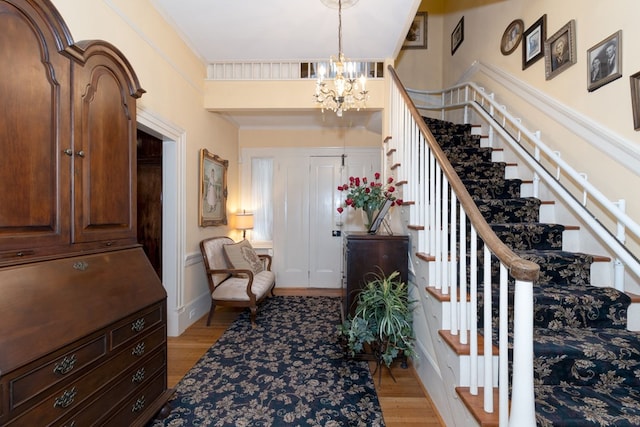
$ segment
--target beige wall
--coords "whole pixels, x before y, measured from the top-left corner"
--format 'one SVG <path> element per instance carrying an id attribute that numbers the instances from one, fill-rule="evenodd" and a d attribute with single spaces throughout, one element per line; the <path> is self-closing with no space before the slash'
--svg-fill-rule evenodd
<path id="1" fill-rule="evenodd" d="M 396 70 L 403 84 L 408 88 L 422 90 L 435 90 L 443 88 L 443 52 L 448 52 L 443 44 L 443 27 L 445 16 L 444 0 L 423 0 L 418 10 L 420 12 L 427 12 L 427 49 L 402 49 L 396 60 Z"/>

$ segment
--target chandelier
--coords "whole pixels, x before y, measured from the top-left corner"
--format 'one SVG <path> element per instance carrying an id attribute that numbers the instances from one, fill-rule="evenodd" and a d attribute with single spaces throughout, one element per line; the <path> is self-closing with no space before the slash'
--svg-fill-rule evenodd
<path id="1" fill-rule="evenodd" d="M 338 57 L 330 57 L 330 75 L 334 75 L 333 84 L 331 88 L 325 80 L 326 70 L 323 65 L 319 67 L 319 72 L 314 95 L 316 101 L 322 110 L 328 109 L 334 111 L 338 117 L 342 117 L 344 111 L 354 108 L 358 110 L 365 107 L 365 103 L 368 97 L 368 92 L 365 88 L 367 78 L 363 75 L 356 79 L 356 64 L 345 59 L 342 49 L 342 0 L 338 0 L 338 14 L 339 18 L 338 33 Z"/>

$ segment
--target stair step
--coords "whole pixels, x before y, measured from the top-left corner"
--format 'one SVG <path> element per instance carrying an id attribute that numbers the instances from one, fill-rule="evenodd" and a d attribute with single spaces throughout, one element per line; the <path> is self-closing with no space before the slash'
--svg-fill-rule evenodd
<path id="1" fill-rule="evenodd" d="M 437 288 L 433 286 L 428 286 L 424 289 L 439 302 L 451 302 L 451 293 L 444 294 L 441 288 Z M 457 300 L 460 301 L 460 291 L 458 287 L 457 296 Z M 468 301 L 470 301 L 470 296 L 467 292 L 466 299 Z"/>
<path id="2" fill-rule="evenodd" d="M 561 427 L 640 426 L 640 394 L 639 389 L 612 384 L 604 387 L 581 387 L 562 385 L 535 387 L 537 425 Z"/>
<path id="3" fill-rule="evenodd" d="M 459 341 L 460 337 L 458 335 L 454 335 L 448 330 L 439 330 L 438 332 L 444 341 L 457 355 L 462 356 L 466 356 L 470 355 L 470 344 L 461 344 Z M 484 355 L 484 338 L 482 335 L 478 335 L 478 355 Z M 492 355 L 498 355 L 499 351 L 498 347 L 492 344 Z"/>
<path id="4" fill-rule="evenodd" d="M 466 180 L 462 180 L 463 183 L 472 197 L 475 199 L 497 199 L 504 198 L 511 199 L 521 197 L 521 190 L 522 180 L 518 179 L 510 179 L 508 180 L 500 178 L 501 179 L 488 179 Z"/>
<path id="5" fill-rule="evenodd" d="M 514 251 L 528 251 L 532 252 L 553 251 L 558 251 L 562 249 L 562 237 L 565 230 L 564 226 L 557 224 L 547 224 L 534 222 L 512 223 L 492 223 L 490 225 L 496 235 L 508 246 Z"/>
<path id="6" fill-rule="evenodd" d="M 488 223 L 523 223 L 521 222 L 532 223 L 539 222 L 539 215 L 541 202 L 539 199 L 531 197 L 527 198 L 521 197 L 518 198 L 482 199 L 476 199 L 475 202 L 480 212 Z"/>
<path id="7" fill-rule="evenodd" d="M 479 386 L 477 395 L 472 395 L 469 387 L 456 387 L 456 392 L 460 397 L 461 400 L 465 405 L 481 427 L 499 427 L 499 414 L 498 407 L 499 397 L 497 389 L 494 389 L 493 394 L 493 399 L 495 407 L 492 413 L 485 412 L 484 407 L 484 389 Z"/>
<path id="8" fill-rule="evenodd" d="M 640 334 L 621 329 L 599 328 L 565 328 L 561 330 L 542 329 L 536 328 L 534 332 L 534 351 L 536 358 L 534 370 L 534 382 L 539 385 L 564 385 L 598 387 L 619 386 L 640 387 Z"/>

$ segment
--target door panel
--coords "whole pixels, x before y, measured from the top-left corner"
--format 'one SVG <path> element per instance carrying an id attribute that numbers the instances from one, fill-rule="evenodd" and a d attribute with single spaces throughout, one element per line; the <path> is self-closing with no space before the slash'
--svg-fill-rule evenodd
<path id="1" fill-rule="evenodd" d="M 340 214 L 336 211 L 341 202 L 340 194 L 337 189 L 341 182 L 341 157 L 311 157 L 310 162 L 310 181 L 309 185 L 310 205 L 309 255 L 309 287 L 341 288 L 342 243 L 341 232 L 339 226 Z"/>
<path id="2" fill-rule="evenodd" d="M 308 159 L 291 158 L 279 159 L 275 165 L 274 178 L 274 231 L 273 235 L 274 247 L 274 268 L 276 272 L 277 284 L 282 286 L 299 287 L 307 286 L 308 280 L 308 240 L 309 218 L 309 195 L 308 191 L 309 175 Z"/>

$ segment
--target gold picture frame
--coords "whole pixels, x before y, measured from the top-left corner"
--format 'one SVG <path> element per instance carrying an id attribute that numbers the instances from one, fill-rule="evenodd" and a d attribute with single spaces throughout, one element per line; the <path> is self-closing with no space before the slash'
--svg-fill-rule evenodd
<path id="1" fill-rule="evenodd" d="M 227 225 L 226 203 L 227 199 L 227 171 L 229 162 L 203 148 L 200 152 L 199 201 L 199 224 L 201 227 Z"/>
<path id="2" fill-rule="evenodd" d="M 575 20 L 571 20 L 550 37 L 544 43 L 545 67 L 545 74 L 546 80 L 550 80 L 577 62 L 576 57 Z"/>

